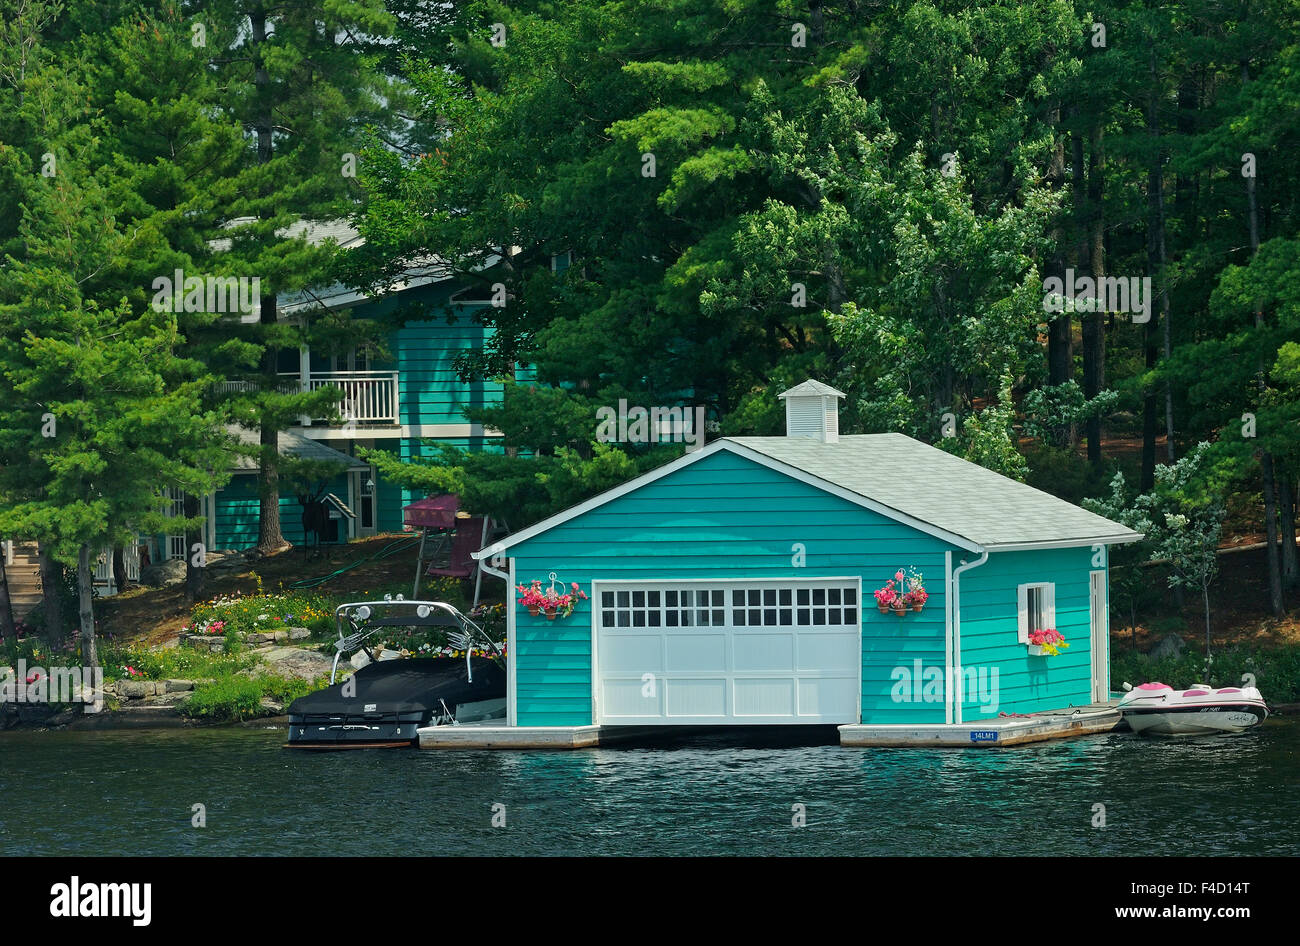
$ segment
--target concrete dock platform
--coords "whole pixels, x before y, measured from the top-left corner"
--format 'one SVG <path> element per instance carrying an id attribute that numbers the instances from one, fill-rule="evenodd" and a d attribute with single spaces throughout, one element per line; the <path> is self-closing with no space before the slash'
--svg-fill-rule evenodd
<path id="1" fill-rule="evenodd" d="M 959 724 L 903 725 L 838 725 L 838 744 L 848 747 L 1003 747 L 1109 731 L 1122 720 L 1113 702 L 1042 712 L 1027 716 L 1002 717 Z M 671 735 L 674 741 L 689 737 L 705 737 L 734 727 L 683 726 L 671 727 L 624 726 L 516 727 L 504 726 L 495 720 L 452 726 L 434 726 L 418 729 L 420 749 L 483 749 L 506 750 L 529 749 L 570 750 L 631 743 L 658 744 Z M 765 727 L 776 730 L 788 727 Z"/>
<path id="2" fill-rule="evenodd" d="M 902 725 L 868 725 L 852 724 L 839 726 L 841 745 L 859 747 L 909 747 L 932 746 L 961 747 L 1004 747 L 1110 731 L 1123 718 L 1114 703 L 1099 703 L 1020 716 L 1001 717 L 958 724 Z"/>

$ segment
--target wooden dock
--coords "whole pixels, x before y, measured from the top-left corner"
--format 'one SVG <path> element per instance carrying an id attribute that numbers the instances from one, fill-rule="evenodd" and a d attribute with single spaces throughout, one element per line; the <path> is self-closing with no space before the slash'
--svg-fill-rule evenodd
<path id="1" fill-rule="evenodd" d="M 1113 702 L 1043 712 L 1027 716 L 1003 717 L 960 724 L 904 725 L 868 725 L 852 724 L 837 726 L 842 747 L 1004 747 L 1110 731 L 1120 722 L 1121 715 Z M 420 749 L 483 749 L 506 750 L 529 749 L 574 750 L 641 740 L 670 728 L 679 733 L 699 727 L 600 726 L 594 725 L 564 727 L 512 727 L 495 724 L 471 723 L 463 725 L 423 727 L 418 732 Z"/>
<path id="2" fill-rule="evenodd" d="M 1122 717 L 1114 702 L 1047 711 L 1025 716 L 1000 717 L 958 724 L 904 725 L 868 725 L 852 724 L 839 727 L 842 745 L 857 747 L 910 747 L 921 746 L 997 748 L 1110 731 L 1119 723 Z"/>

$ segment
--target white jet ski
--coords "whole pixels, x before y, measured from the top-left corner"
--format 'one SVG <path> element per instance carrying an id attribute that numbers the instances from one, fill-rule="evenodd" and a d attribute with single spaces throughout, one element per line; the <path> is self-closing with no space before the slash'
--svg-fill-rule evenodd
<path id="1" fill-rule="evenodd" d="M 1157 681 L 1133 687 L 1123 684 L 1127 691 L 1117 706 L 1133 731 L 1140 734 L 1187 735 L 1240 732 L 1262 722 L 1268 715 L 1266 704 L 1258 689 L 1252 686 L 1213 689 L 1203 684 L 1196 684 L 1190 689 L 1180 691 Z"/>

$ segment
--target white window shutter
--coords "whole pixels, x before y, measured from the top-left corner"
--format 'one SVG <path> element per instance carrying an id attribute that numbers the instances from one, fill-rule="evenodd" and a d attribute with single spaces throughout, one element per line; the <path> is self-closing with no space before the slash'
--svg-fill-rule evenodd
<path id="1" fill-rule="evenodd" d="M 1028 643 L 1029 636 L 1028 585 L 1020 585 L 1018 589 L 1018 639 L 1020 643 Z"/>
<path id="2" fill-rule="evenodd" d="M 1045 626 L 1053 629 L 1057 629 L 1057 623 L 1055 609 L 1055 585 L 1054 584 L 1047 584 L 1043 586 L 1044 602 L 1044 618 Z"/>

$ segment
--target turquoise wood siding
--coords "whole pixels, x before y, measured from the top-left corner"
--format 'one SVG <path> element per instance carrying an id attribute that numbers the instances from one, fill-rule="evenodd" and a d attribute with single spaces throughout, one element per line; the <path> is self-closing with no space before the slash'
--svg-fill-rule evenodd
<path id="1" fill-rule="evenodd" d="M 920 659 L 924 668 L 944 666 L 944 568 L 946 544 L 911 528 L 724 450 L 513 547 L 517 580 L 523 583 L 555 571 L 563 581 L 580 583 L 589 594 L 592 579 L 802 578 L 860 576 L 862 591 L 862 713 L 864 721 L 879 723 L 944 722 L 944 702 L 896 701 L 891 695 L 894 668 Z M 592 723 L 592 603 L 584 601 L 570 619 L 551 622 L 516 607 L 516 719 L 520 726 L 579 725 Z M 900 618 L 879 613 L 870 594 L 902 566 L 921 569 L 931 595 L 925 611 Z M 793 567 L 794 542 L 805 546 L 806 566 Z"/>
<path id="2" fill-rule="evenodd" d="M 974 699 L 962 698 L 962 722 L 994 717 L 1000 712 L 1028 713 L 1091 703 L 1091 648 L 1089 576 L 1093 554 L 1090 547 L 1070 549 L 992 553 L 986 563 L 961 575 L 961 659 L 964 668 L 982 669 L 989 681 L 994 667 L 998 672 L 998 705 L 992 709 Z M 1056 628 L 1071 646 L 1056 656 L 1030 656 L 1025 645 L 1018 642 L 1018 585 L 1039 582 L 1055 583 Z"/>
<path id="3" fill-rule="evenodd" d="M 229 483 L 217 492 L 215 510 L 215 541 L 217 549 L 243 549 L 257 545 L 259 529 L 259 503 L 256 474 L 240 474 L 232 477 Z M 286 540 L 296 545 L 303 545 L 302 507 L 293 493 L 282 493 L 279 502 L 282 534 Z M 332 480 L 327 489 L 347 503 L 347 475 Z M 340 521 L 340 541 L 347 541 L 346 524 Z"/>

